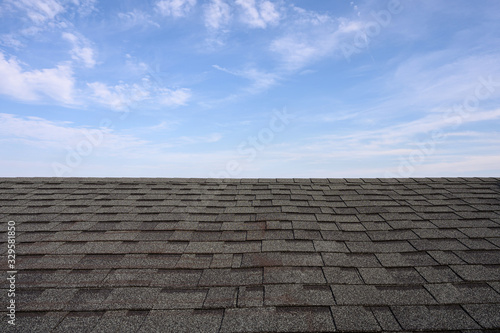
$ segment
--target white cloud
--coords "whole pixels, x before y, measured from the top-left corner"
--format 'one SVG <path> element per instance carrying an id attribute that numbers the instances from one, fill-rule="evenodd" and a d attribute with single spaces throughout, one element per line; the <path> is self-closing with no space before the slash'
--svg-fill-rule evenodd
<path id="1" fill-rule="evenodd" d="M 333 123 L 347 120 L 359 117 L 361 112 L 357 112 L 351 111 L 347 112 L 337 111 L 339 110 L 333 112 L 312 114 L 307 114 L 301 117 L 299 121 L 308 122 Z"/>
<path id="2" fill-rule="evenodd" d="M 134 131 L 140 130 L 139 131 L 143 130 L 148 132 L 162 131 L 169 130 L 171 129 L 179 124 L 179 121 L 161 121 L 159 124 L 143 128 L 135 128 Z"/>
<path id="3" fill-rule="evenodd" d="M 93 98 L 101 104 L 103 104 L 114 109 L 121 110 L 126 106 L 126 100 L 124 96 L 121 91 L 123 90 L 122 86 L 109 87 L 105 84 L 100 82 L 87 83 L 92 92 Z"/>
<path id="4" fill-rule="evenodd" d="M 190 144 L 207 143 L 211 143 L 218 142 L 222 137 L 223 136 L 219 133 L 213 133 L 206 136 L 184 136 L 180 137 L 175 140 L 173 145 L 177 146 L 178 145 Z"/>
<path id="5" fill-rule="evenodd" d="M 1 35 L 0 36 L 0 45 L 7 46 L 5 47 L 10 47 L 16 49 L 18 49 L 24 46 L 24 44 L 16 38 L 16 36 L 12 34 L 3 34 Z"/>
<path id="6" fill-rule="evenodd" d="M 10 114 L 0 113 L 0 138 L 5 141 L 19 142 L 25 144 L 38 147 L 63 149 L 76 144 L 83 140 L 89 140 L 89 136 L 94 138 L 95 144 L 99 143 L 99 147 L 113 149 L 122 149 L 115 154 L 119 155 L 126 156 L 135 148 L 145 149 L 142 156 L 147 156 L 152 152 L 159 154 L 162 149 L 167 148 L 195 144 L 212 143 L 220 141 L 223 136 L 219 133 L 211 133 L 207 135 L 172 137 L 167 142 L 157 143 L 150 142 L 132 134 L 126 134 L 123 132 L 144 132 L 144 128 L 135 128 L 131 130 L 119 132 L 110 128 L 104 128 L 80 127 L 76 126 L 71 122 L 52 121 L 44 118 L 30 116 L 26 117 Z M 162 130 L 169 129 L 174 123 L 167 122 L 163 121 L 158 125 L 146 128 L 149 130 Z M 141 150 L 133 153 L 141 154 Z M 104 136 L 101 141 L 100 136 Z"/>
<path id="7" fill-rule="evenodd" d="M 497 132 L 481 133 L 467 131 L 467 124 L 482 121 L 498 121 L 500 117 L 500 110 L 477 112 L 465 119 L 458 129 L 464 128 L 466 132 L 460 131 L 453 131 L 457 124 L 434 114 L 418 120 L 374 130 L 359 130 L 345 134 L 336 134 L 319 136 L 302 139 L 288 154 L 298 160 L 308 159 L 317 163 L 332 163 L 332 161 L 344 161 L 363 160 L 367 163 L 386 166 L 377 176 L 385 176 L 382 171 L 387 172 L 409 160 L 414 161 L 415 156 L 419 155 L 416 163 L 411 162 L 412 176 L 426 174 L 435 176 L 438 170 L 431 167 L 435 163 L 441 163 L 450 157 L 456 161 L 475 154 L 495 152 L 499 142 Z M 478 164 L 475 170 L 485 170 Z M 452 170 L 466 171 L 465 169 L 449 169 L 448 173 Z M 470 170 L 474 169 L 473 164 L 469 164 Z M 433 133 L 442 133 L 438 135 Z"/>
<path id="8" fill-rule="evenodd" d="M 4 55 L 0 51 L 0 93 L 24 101 L 41 101 L 45 96 L 63 104 L 74 104 L 74 86 L 75 82 L 72 69 L 68 64 L 61 64 L 53 68 L 28 71 L 23 71 L 20 64 L 15 58 L 5 59 Z"/>
<path id="9" fill-rule="evenodd" d="M 133 58 L 130 54 L 126 54 L 126 69 L 129 73 L 141 75 L 148 71 L 149 68 L 148 65 L 143 62 L 137 61 L 134 56 Z"/>
<path id="10" fill-rule="evenodd" d="M 152 20 L 150 16 L 146 13 L 137 9 L 133 9 L 135 10 L 125 13 L 118 13 L 118 17 L 122 20 L 126 28 L 130 28 L 136 26 L 150 26 L 148 25 L 154 26 L 158 28 L 161 26 Z"/>
<path id="11" fill-rule="evenodd" d="M 190 11 L 196 4 L 196 0 L 161 0 L 156 3 L 156 9 L 161 15 L 165 16 L 182 17 L 187 15 Z"/>
<path id="12" fill-rule="evenodd" d="M 160 143 L 151 142 L 133 134 L 129 134 L 108 128 L 86 127 L 77 126 L 70 122 L 58 122 L 36 117 L 25 117 L 9 114 L 0 113 L 0 142 L 16 149 L 21 149 L 26 153 L 16 156 L 10 156 L 0 161 L 0 172 L 14 176 L 26 175 L 37 176 L 54 176 L 55 166 L 65 175 L 77 176 L 104 175 L 117 176 L 117 171 L 120 175 L 126 166 L 125 174 L 138 176 L 147 169 L 147 176 L 158 175 L 195 175 L 202 176 L 206 169 L 198 166 L 203 165 L 208 168 L 226 161 L 228 156 L 210 152 L 189 152 L 175 153 L 170 149 L 183 146 L 214 144 L 222 138 L 221 134 L 213 133 L 205 135 L 174 137 L 166 138 Z M 78 163 L 75 167 L 75 159 L 69 160 L 68 157 L 77 155 L 83 163 Z M 23 166 L 12 172 L 13 165 Z M 22 163 L 30 161 L 29 165 Z M 193 160 L 198 162 L 193 164 Z"/>
<path id="13" fill-rule="evenodd" d="M 27 12 L 28 17 L 34 22 L 38 24 L 54 19 L 56 16 L 64 11 L 64 7 L 56 0 L 10 0 L 9 3 L 13 4 L 18 8 Z"/>
<path id="14" fill-rule="evenodd" d="M 87 68 L 91 68 L 95 66 L 96 62 L 94 52 L 90 45 L 90 43 L 87 39 L 82 36 L 77 36 L 71 33 L 66 32 L 62 34 L 63 38 L 71 42 L 73 47 L 71 51 L 71 55 L 72 59 L 82 62 Z"/>
<path id="15" fill-rule="evenodd" d="M 95 101 L 116 110 L 125 110 L 128 108 L 134 107 L 138 104 L 149 104 L 155 106 L 162 106 L 173 107 L 185 105 L 191 96 L 191 91 L 186 88 L 171 89 L 162 87 L 152 86 L 148 79 L 143 79 L 142 84 L 133 84 L 131 85 L 123 83 L 113 86 L 109 86 L 101 82 L 95 82 L 87 84 Z"/>
<path id="16" fill-rule="evenodd" d="M 367 23 L 357 18 L 351 18 L 335 16 L 327 12 L 323 13 L 312 10 L 308 10 L 290 4 L 286 19 L 281 25 L 284 32 L 281 36 L 277 36 L 269 43 L 269 50 L 277 55 L 281 69 L 288 71 L 296 71 L 314 62 L 326 57 L 349 55 L 344 55 L 346 46 L 353 48 L 353 43 L 358 35 L 362 37 L 366 35 L 363 31 Z"/>
<path id="17" fill-rule="evenodd" d="M 293 21 L 299 24 L 303 25 L 305 24 L 310 25 L 321 25 L 332 21 L 332 19 L 329 15 L 325 14 L 321 14 L 314 11 L 309 11 L 299 7 L 295 6 L 292 3 L 291 7 L 295 15 L 292 16 Z"/>
<path id="18" fill-rule="evenodd" d="M 261 19 L 261 20 L 267 24 L 269 24 L 273 25 L 278 23 L 280 19 L 280 16 L 275 7 L 274 4 L 269 1 L 264 1 L 259 4 L 259 11 Z"/>
<path id="19" fill-rule="evenodd" d="M 416 100 L 407 103 L 416 103 L 421 104 L 426 103 L 435 107 L 445 103 L 451 107 L 453 103 L 462 102 L 465 98 L 474 96 L 474 89 L 480 82 L 480 78 L 492 77 L 495 83 L 492 87 L 494 90 L 488 99 L 500 97 L 500 69 L 496 55 L 477 55 L 462 57 L 458 57 L 460 50 L 451 48 L 446 50 L 429 53 L 412 57 L 401 62 L 396 69 L 388 78 L 391 91 L 403 90 L 412 94 Z"/>
<path id="20" fill-rule="evenodd" d="M 498 103 L 500 96 L 500 69 L 494 56 L 488 55 L 479 55 L 463 57 L 458 56 L 460 51 L 452 48 L 447 50 L 429 53 L 401 60 L 393 58 L 393 70 L 388 70 L 382 75 L 370 80 L 364 80 L 349 88 L 351 94 L 362 91 L 371 96 L 378 96 L 369 106 L 358 105 L 358 109 L 363 108 L 363 121 L 370 119 L 376 119 L 383 124 L 389 124 L 401 121 L 402 117 L 408 117 L 421 120 L 427 115 L 426 121 L 434 122 L 440 122 L 443 116 L 457 114 L 459 109 L 465 108 L 465 104 L 473 100 L 478 104 L 466 108 L 477 110 L 469 113 L 473 116 L 478 111 L 482 111 L 494 108 Z"/>
<path id="21" fill-rule="evenodd" d="M 99 146 L 104 148 L 115 149 L 126 147 L 132 148 L 144 145 L 147 141 L 139 139 L 131 135 L 119 134 L 108 128 L 92 128 L 77 127 L 68 122 L 57 122 L 38 117 L 22 117 L 10 114 L 0 113 L 0 136 L 5 138 L 9 141 L 16 142 L 32 146 L 43 148 L 49 148 L 64 149 L 77 144 L 83 140 L 89 140 L 88 133 L 97 138 L 96 131 L 100 131 L 99 136 L 105 136 L 104 140 L 95 140 L 100 143 Z"/>
<path id="22" fill-rule="evenodd" d="M 300 69 L 314 61 L 325 57 L 334 55 L 336 51 L 340 50 L 341 42 L 347 38 L 355 35 L 363 26 L 359 21 L 355 21 L 344 18 L 336 18 L 329 15 L 306 10 L 299 7 L 293 6 L 285 25 L 285 33 L 281 36 L 276 38 L 271 42 L 269 47 L 270 51 L 277 55 L 281 63 L 281 67 L 289 71 L 294 71 Z"/>
<path id="23" fill-rule="evenodd" d="M 75 5 L 78 6 L 78 13 L 82 16 L 86 16 L 97 10 L 96 6 L 97 0 L 72 0 Z"/>
<path id="24" fill-rule="evenodd" d="M 63 142 L 73 141 L 74 133 L 71 128 L 65 127 L 69 124 L 61 122 L 53 122 L 37 117 L 28 117 L 22 118 L 16 115 L 0 113 L 0 132 L 3 137 L 15 139 L 24 139 L 36 141 L 43 141 L 45 146 L 50 146 L 59 145 Z"/>
<path id="25" fill-rule="evenodd" d="M 280 19 L 280 15 L 276 9 L 274 4 L 269 1 L 259 1 L 257 4 L 255 0 L 236 0 L 236 4 L 237 4 L 241 7 L 243 11 L 241 17 L 242 22 L 248 25 L 253 28 L 265 28 L 269 25 L 277 25 Z"/>
<path id="26" fill-rule="evenodd" d="M 228 23 L 231 17 L 231 13 L 229 5 L 222 0 L 212 0 L 205 8 L 204 17 L 205 15 L 205 26 L 211 29 L 217 30 L 222 26 Z"/>
<path id="27" fill-rule="evenodd" d="M 281 57 L 284 64 L 287 69 L 292 70 L 298 69 L 304 66 L 315 58 L 325 54 L 330 47 L 330 41 L 326 40 L 319 42 L 313 39 L 309 36 L 289 35 L 273 40 L 270 46 L 270 50 L 276 53 Z"/>
<path id="28" fill-rule="evenodd" d="M 469 123 L 485 121 L 494 121 L 500 119 L 500 109 L 487 111 L 478 111 L 471 113 L 465 117 L 459 117 L 458 114 L 453 114 L 449 117 L 442 115 L 434 114 L 428 115 L 416 120 L 372 130 L 361 130 L 345 135 L 340 134 L 336 135 L 328 135 L 314 138 L 320 142 L 340 142 L 344 145 L 351 145 L 351 147 L 361 147 L 366 148 L 368 145 L 376 148 L 399 145 L 411 145 L 415 142 L 417 137 L 422 137 L 432 141 L 431 134 L 434 131 L 443 133 L 445 135 L 440 139 L 436 139 L 437 142 L 446 138 L 450 130 L 464 126 Z"/>
<path id="29" fill-rule="evenodd" d="M 176 106 L 185 105 L 190 98 L 191 97 L 191 93 L 190 89 L 185 88 L 181 88 L 174 90 L 169 89 L 163 88 L 158 91 L 157 100 L 160 105 L 169 106 Z"/>
<path id="30" fill-rule="evenodd" d="M 276 73 L 269 73 L 265 72 L 252 68 L 241 70 L 233 71 L 217 65 L 213 65 L 214 68 L 232 75 L 244 78 L 253 82 L 246 90 L 250 93 L 258 93 L 271 87 L 278 83 L 279 77 Z"/>
<path id="31" fill-rule="evenodd" d="M 364 24 L 362 21 L 355 20 L 351 20 L 344 18 L 339 18 L 339 24 L 338 28 L 339 32 L 346 34 L 351 33 L 357 33 L 363 30 Z"/>

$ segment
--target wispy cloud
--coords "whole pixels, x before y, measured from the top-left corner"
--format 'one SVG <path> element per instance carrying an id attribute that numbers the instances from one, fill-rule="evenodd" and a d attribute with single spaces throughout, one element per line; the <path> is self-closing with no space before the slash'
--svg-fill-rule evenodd
<path id="1" fill-rule="evenodd" d="M 453 132 L 457 128 L 465 127 L 469 123 L 500 120 L 500 109 L 497 110 L 477 111 L 465 117 L 452 116 L 448 117 L 442 114 L 432 114 L 424 116 L 416 120 L 401 123 L 372 130 L 358 130 L 348 134 L 335 134 L 313 137 L 318 142 L 336 142 L 353 146 L 364 147 L 368 145 L 372 147 L 389 147 L 399 145 L 403 146 L 407 145 L 411 146 L 413 142 L 418 142 L 417 138 L 421 138 L 430 140 L 431 133 L 439 131 L 444 137 Z"/>
<path id="2" fill-rule="evenodd" d="M 121 83 L 117 85 L 111 86 L 101 82 L 95 82 L 87 84 L 95 101 L 108 107 L 115 110 L 126 110 L 139 104 L 145 104 L 156 107 L 161 106 L 173 107 L 185 105 L 191 96 L 191 91 L 186 88 L 171 89 L 154 85 L 145 77 L 140 84 L 131 84 Z"/>
<path id="3" fill-rule="evenodd" d="M 117 14 L 126 29 L 129 29 L 133 27 L 140 26 L 145 27 L 149 26 L 153 26 L 159 29 L 160 25 L 157 22 L 153 21 L 150 15 L 143 11 L 136 9 L 125 13 L 121 12 Z"/>
<path id="4" fill-rule="evenodd" d="M 125 108 L 127 104 L 131 99 L 130 94 L 131 94 L 131 90 L 129 86 L 123 84 L 111 87 L 101 82 L 95 82 L 86 84 L 91 90 L 93 98 L 99 103 L 107 106 L 113 109 L 117 110 L 121 110 Z M 137 94 L 142 99 L 144 98 Z"/>
<path id="5" fill-rule="evenodd" d="M 315 58 L 326 53 L 331 47 L 332 41 L 327 39 L 322 41 L 318 40 L 311 40 L 311 36 L 303 35 L 287 35 L 274 40 L 270 46 L 270 51 L 277 53 L 281 57 L 285 67 L 291 70 L 299 69 L 307 64 Z"/>
<path id="6" fill-rule="evenodd" d="M 244 78 L 252 82 L 250 86 L 245 89 L 248 92 L 253 94 L 261 92 L 277 84 L 280 78 L 277 74 L 261 71 L 254 68 L 250 68 L 242 70 L 230 70 L 223 67 L 217 65 L 213 65 L 214 68 L 229 74 L 240 77 Z"/>
<path id="7" fill-rule="evenodd" d="M 14 34 L 10 33 L 8 34 L 4 34 L 0 35 L 0 45 L 13 48 L 18 49 L 24 46 L 24 45 Z"/>
<path id="8" fill-rule="evenodd" d="M 96 63 L 94 51 L 89 42 L 85 37 L 68 32 L 64 32 L 62 35 L 64 39 L 68 40 L 72 44 L 71 57 L 75 60 L 84 63 L 85 67 L 90 68 L 95 67 Z"/>
<path id="9" fill-rule="evenodd" d="M 304 25 L 312 25 L 316 26 L 330 23 L 334 20 L 329 14 L 319 13 L 315 11 L 307 10 L 292 4 L 291 6 L 291 11 L 290 15 L 292 20 L 297 24 Z"/>
<path id="10" fill-rule="evenodd" d="M 242 22 L 253 28 L 265 28 L 269 25 L 277 25 L 280 19 L 280 14 L 276 9 L 275 4 L 269 1 L 261 1 L 256 2 L 256 0 L 236 0 L 236 4 L 242 8 L 241 19 Z"/>
<path id="11" fill-rule="evenodd" d="M 399 63 L 394 72 L 388 75 L 386 89 L 399 92 L 401 97 L 405 93 L 411 94 L 415 99 L 411 102 L 404 96 L 408 103 L 415 103 L 433 105 L 435 109 L 440 106 L 451 107 L 453 103 L 461 102 L 469 95 L 473 95 L 475 86 L 479 83 L 478 79 L 482 76 L 492 76 L 496 84 L 492 96 L 500 97 L 500 68 L 495 55 L 485 54 L 476 54 L 472 56 L 461 56 L 457 54 L 458 50 L 452 49 L 442 50 L 412 57 Z"/>
<path id="12" fill-rule="evenodd" d="M 146 74 L 149 70 L 149 66 L 145 63 L 141 61 L 139 61 L 134 57 L 129 54 L 125 54 L 126 60 L 126 68 L 127 72 L 133 74 L 142 75 Z"/>
<path id="13" fill-rule="evenodd" d="M 205 136 L 183 136 L 178 138 L 174 140 L 173 145 L 185 144 L 208 143 L 212 143 L 217 142 L 222 138 L 222 135 L 219 133 L 212 133 L 212 134 Z"/>
<path id="14" fill-rule="evenodd" d="M 70 122 L 57 122 L 38 117 L 22 117 L 10 114 L 0 113 L 0 136 L 12 142 L 17 142 L 26 145 L 47 149 L 64 149 L 78 143 L 83 140 L 88 140 L 86 133 L 98 130 L 105 138 L 100 146 L 101 148 L 115 149 L 127 147 L 135 147 L 144 145 L 148 141 L 124 134 L 119 134 L 108 128 L 91 129 L 84 127 L 76 126 Z"/>
<path id="15" fill-rule="evenodd" d="M 349 112 L 340 112 L 336 112 L 324 113 L 318 113 L 314 115 L 308 114 L 300 117 L 300 121 L 307 122 L 332 123 L 339 122 L 347 120 L 356 118 L 360 116 L 360 112 L 351 111 Z"/>
<path id="16" fill-rule="evenodd" d="M 0 93 L 24 101 L 42 101 L 48 97 L 53 100 L 66 105 L 70 105 L 75 103 L 75 80 L 73 76 L 73 71 L 70 65 L 66 63 L 62 63 L 53 68 L 37 70 L 24 70 L 19 62 L 14 58 L 6 59 L 1 51 L 0 53 Z"/>
<path id="17" fill-rule="evenodd" d="M 229 5 L 222 0 L 212 0 L 205 6 L 204 17 L 205 26 L 210 29 L 217 30 L 229 23 L 231 16 L 231 9 Z"/>
<path id="18" fill-rule="evenodd" d="M 16 139 L 25 139 L 34 144 L 43 141 L 42 146 L 59 146 L 66 140 L 73 141 L 75 133 L 69 126 L 69 122 L 54 122 L 38 117 L 22 117 L 11 114 L 0 113 L 0 120 L 1 136 L 5 138 Z"/>
<path id="19" fill-rule="evenodd" d="M 35 23 L 39 24 L 55 18 L 60 13 L 64 12 L 64 8 L 58 1 L 54 0 L 8 0 L 8 3 L 12 4 L 19 9 L 25 11 L 30 19 Z"/>
<path id="20" fill-rule="evenodd" d="M 181 17 L 186 16 L 196 4 L 196 0 L 163 0 L 156 2 L 156 9 L 160 14 L 164 16 Z"/>
<path id="21" fill-rule="evenodd" d="M 158 101 L 160 105 L 173 107 L 177 106 L 186 105 L 188 100 L 191 98 L 191 90 L 187 88 L 170 89 L 166 88 L 161 88 L 157 94 Z"/>
<path id="22" fill-rule="evenodd" d="M 320 14 L 294 7 L 295 14 L 291 18 L 286 31 L 282 36 L 273 39 L 269 47 L 270 51 L 277 55 L 281 63 L 281 67 L 289 71 L 296 71 L 316 61 L 328 56 L 333 56 L 337 53 L 339 53 L 341 42 L 361 29 L 362 25 L 360 22 L 351 20 L 346 18 L 335 18 L 325 14 Z"/>
<path id="23" fill-rule="evenodd" d="M 179 122 L 177 121 L 166 121 L 164 120 L 159 123 L 155 125 L 144 128 L 145 131 L 152 132 L 169 130 L 179 124 Z"/>
<path id="24" fill-rule="evenodd" d="M 98 0 L 72 0 L 72 1 L 78 8 L 78 13 L 82 16 L 84 17 L 89 15 L 94 12 L 97 11 L 96 5 Z"/>
<path id="25" fill-rule="evenodd" d="M 174 153 L 176 148 L 191 146 L 213 144 L 219 141 L 223 136 L 219 133 L 212 133 L 205 135 L 186 136 L 165 138 L 160 142 L 145 140 L 135 135 L 105 127 L 97 128 L 78 126 L 71 122 L 57 122 L 38 117 L 23 117 L 10 114 L 0 113 L 0 141 L 24 150 L 42 152 L 45 158 L 34 162 L 40 164 L 38 168 L 48 176 L 54 176 L 53 164 L 58 164 L 65 168 L 64 164 L 68 152 L 77 153 L 83 142 L 87 146 L 91 144 L 93 148 L 79 158 L 85 158 L 85 163 L 78 163 L 78 167 L 66 168 L 73 175 L 81 173 L 86 174 L 92 173 L 94 168 L 98 169 L 97 174 L 104 175 L 103 170 L 110 166 L 109 158 L 112 157 L 114 168 L 121 166 L 130 166 L 129 175 L 136 173 L 141 169 L 150 175 L 188 175 L 197 169 L 198 176 L 203 176 L 204 169 L 198 166 L 224 162 L 228 155 L 218 153 L 192 152 Z M 0 163 L 0 169 L 3 174 L 10 174 L 9 166 L 21 163 L 27 158 L 33 158 L 25 155 L 25 157 L 3 159 Z M 160 124 L 161 128 L 169 125 Z M 109 176 L 114 172 L 110 169 Z M 137 132 L 135 128 L 132 132 Z"/>
<path id="26" fill-rule="evenodd" d="M 463 56 L 454 48 L 415 55 L 406 59 L 392 59 L 394 65 L 383 73 L 368 80 L 363 80 L 348 88 L 348 92 L 354 96 L 372 96 L 370 105 L 362 106 L 365 101 L 356 102 L 352 100 L 351 105 L 362 111 L 364 122 L 373 119 L 380 128 L 395 123 L 401 123 L 403 119 L 418 120 L 428 116 L 425 120 L 439 121 L 445 116 L 455 113 L 467 103 L 471 102 L 478 103 L 474 108 L 478 111 L 486 111 L 492 109 L 497 105 L 500 98 L 500 68 L 496 63 L 496 57 L 492 55 L 479 53 Z M 486 95 L 479 100 L 475 94 Z"/>

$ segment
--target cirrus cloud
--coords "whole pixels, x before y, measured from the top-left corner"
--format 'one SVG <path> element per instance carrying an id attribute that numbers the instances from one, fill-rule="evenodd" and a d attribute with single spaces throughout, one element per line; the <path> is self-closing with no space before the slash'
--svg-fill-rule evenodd
<path id="1" fill-rule="evenodd" d="M 217 30 L 222 26 L 228 23 L 231 17 L 231 11 L 229 5 L 222 0 L 213 0 L 205 7 L 205 25 L 207 28 Z"/>
<path id="2" fill-rule="evenodd" d="M 190 11 L 196 4 L 196 0 L 161 0 L 156 3 L 156 8 L 157 12 L 164 16 L 181 17 L 186 16 Z"/>
<path id="3" fill-rule="evenodd" d="M 28 17 L 35 23 L 39 24 L 55 18 L 60 13 L 64 12 L 64 8 L 58 1 L 54 0 L 17 0 L 15 1 L 8 1 L 8 3 L 13 5 L 19 9 L 26 12 Z"/>
<path id="4" fill-rule="evenodd" d="M 156 106 L 160 106 L 173 107 L 185 105 L 191 97 L 191 93 L 190 89 L 184 88 L 171 89 L 152 85 L 148 79 L 144 78 L 140 84 L 135 83 L 131 84 L 121 83 L 113 86 L 109 86 L 105 83 L 99 82 L 88 83 L 87 85 L 91 92 L 91 98 L 98 103 L 116 110 L 126 110 L 138 104 L 146 104 Z"/>
<path id="5" fill-rule="evenodd" d="M 83 63 L 87 68 L 91 68 L 95 66 L 96 62 L 94 52 L 90 45 L 90 43 L 87 39 L 82 36 L 78 36 L 72 33 L 66 32 L 62 34 L 63 38 L 67 40 L 71 43 L 73 47 L 71 51 L 71 57 L 75 60 Z"/>
<path id="6" fill-rule="evenodd" d="M 242 22 L 253 28 L 265 28 L 269 25 L 276 25 L 280 19 L 280 15 L 276 9 L 274 4 L 269 1 L 259 1 L 257 4 L 255 0 L 236 0 L 236 4 L 242 8 L 243 12 L 241 16 Z"/>

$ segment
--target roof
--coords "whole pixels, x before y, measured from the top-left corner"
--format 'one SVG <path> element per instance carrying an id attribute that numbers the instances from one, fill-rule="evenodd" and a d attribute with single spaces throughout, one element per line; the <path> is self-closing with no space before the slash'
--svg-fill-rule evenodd
<path id="1" fill-rule="evenodd" d="M 500 178 L 373 179 L 215 179 L 99 178 L 0 178 L 0 219 L 3 224 L 0 268 L 8 270 L 6 257 L 7 221 L 14 221 L 16 230 L 16 329 L 21 332 L 286 332 L 458 330 L 500 329 Z M 6 324 L 7 282 L 3 277 L 0 293 L 3 328 Z"/>

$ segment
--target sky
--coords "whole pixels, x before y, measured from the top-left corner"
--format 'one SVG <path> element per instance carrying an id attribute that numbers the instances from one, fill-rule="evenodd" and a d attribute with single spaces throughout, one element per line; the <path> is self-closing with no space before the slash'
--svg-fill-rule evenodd
<path id="1" fill-rule="evenodd" d="M 253 0 L 153 0 L 141 1 L 55 0 L 1 0 L 0 5 L 0 177 L 174 177 L 269 178 L 425 177 L 500 176 L 500 3 L 496 1 L 391 0 L 387 1 Z"/>

